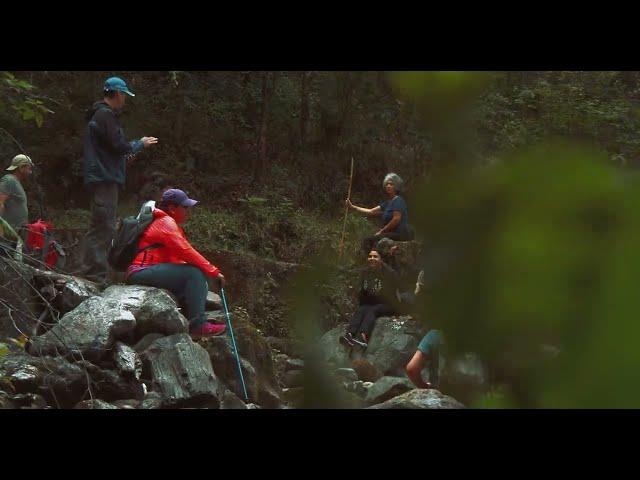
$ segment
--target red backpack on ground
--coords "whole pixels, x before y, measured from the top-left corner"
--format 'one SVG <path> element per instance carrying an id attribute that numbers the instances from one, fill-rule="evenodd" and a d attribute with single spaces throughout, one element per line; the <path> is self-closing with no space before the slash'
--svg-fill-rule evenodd
<path id="1" fill-rule="evenodd" d="M 40 219 L 33 223 L 26 225 L 27 230 L 26 247 L 26 253 L 44 263 L 50 268 L 61 268 L 64 264 L 65 254 L 60 245 L 54 240 L 51 231 L 54 229 L 52 224 Z"/>

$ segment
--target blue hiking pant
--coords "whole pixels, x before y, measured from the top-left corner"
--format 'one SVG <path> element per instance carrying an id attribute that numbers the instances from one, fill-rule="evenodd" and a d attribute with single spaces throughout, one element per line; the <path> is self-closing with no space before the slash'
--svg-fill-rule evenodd
<path id="1" fill-rule="evenodd" d="M 208 290 L 208 284 L 205 274 L 194 265 L 163 263 L 154 265 L 132 274 L 127 278 L 127 283 L 143 285 L 169 290 L 178 300 L 183 308 L 191 329 L 206 323 L 205 307 Z"/>

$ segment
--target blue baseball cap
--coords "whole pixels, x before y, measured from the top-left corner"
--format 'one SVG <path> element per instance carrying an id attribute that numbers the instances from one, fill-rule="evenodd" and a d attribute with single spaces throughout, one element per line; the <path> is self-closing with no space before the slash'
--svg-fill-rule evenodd
<path id="1" fill-rule="evenodd" d="M 127 86 L 124 80 L 118 77 L 109 77 L 105 82 L 104 86 L 104 90 L 109 91 L 118 91 L 123 92 L 133 97 L 136 95 L 130 91 Z"/>
<path id="2" fill-rule="evenodd" d="M 179 205 L 186 207 L 191 207 L 197 204 L 199 202 L 196 200 L 190 199 L 185 192 L 179 189 L 168 189 L 163 193 L 162 198 L 162 203 L 169 203 Z"/>

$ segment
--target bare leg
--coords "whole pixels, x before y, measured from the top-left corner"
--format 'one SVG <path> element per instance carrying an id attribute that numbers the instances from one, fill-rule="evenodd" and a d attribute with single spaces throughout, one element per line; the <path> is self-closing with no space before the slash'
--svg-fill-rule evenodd
<path id="1" fill-rule="evenodd" d="M 418 350 L 414 355 L 405 368 L 407 375 L 412 382 L 417 388 L 421 388 L 425 389 L 432 388 L 431 384 L 423 380 L 421 373 L 430 357 Z"/>

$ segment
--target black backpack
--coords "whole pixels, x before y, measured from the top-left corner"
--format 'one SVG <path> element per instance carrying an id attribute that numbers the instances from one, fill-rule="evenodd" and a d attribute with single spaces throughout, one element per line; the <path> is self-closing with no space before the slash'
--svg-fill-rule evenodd
<path id="1" fill-rule="evenodd" d="M 115 237 L 112 241 L 108 254 L 108 262 L 113 269 L 120 272 L 124 272 L 131 264 L 138 253 L 150 249 L 164 246 L 159 243 L 152 244 L 142 249 L 138 248 L 139 241 L 141 236 L 154 220 L 152 212 L 144 212 L 137 216 L 130 216 L 123 219 L 122 220 Z"/>

